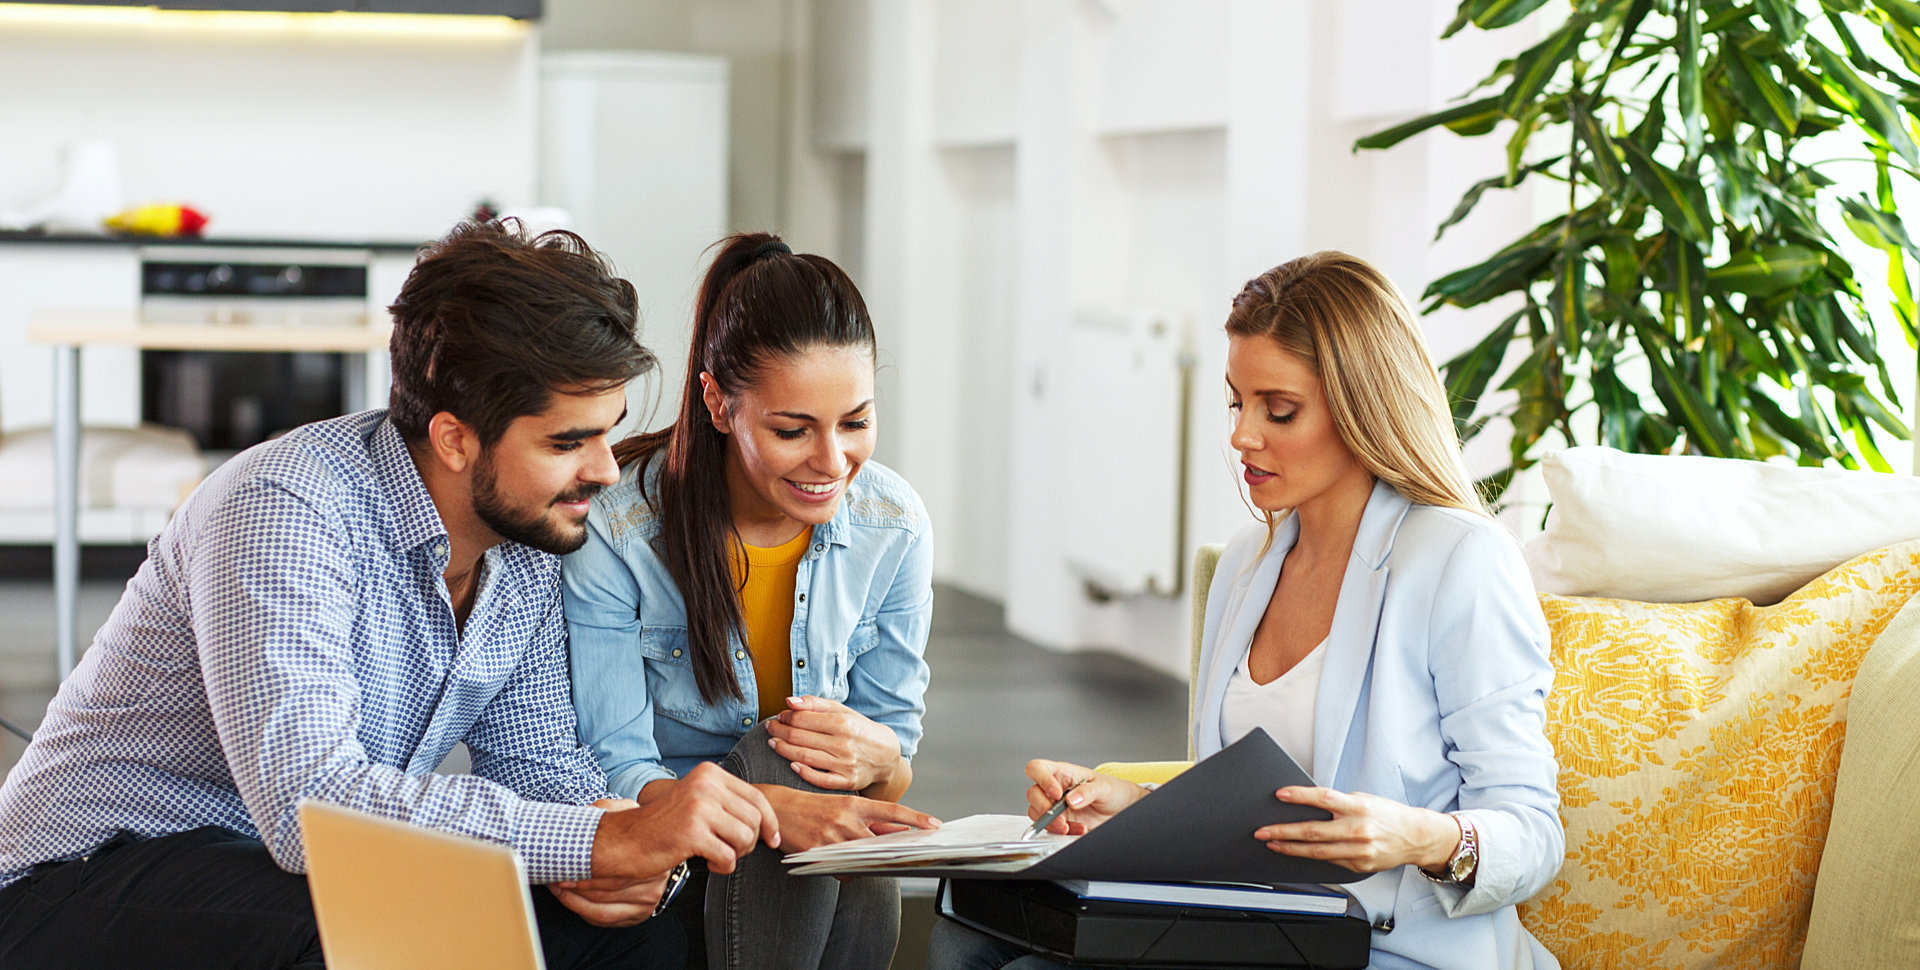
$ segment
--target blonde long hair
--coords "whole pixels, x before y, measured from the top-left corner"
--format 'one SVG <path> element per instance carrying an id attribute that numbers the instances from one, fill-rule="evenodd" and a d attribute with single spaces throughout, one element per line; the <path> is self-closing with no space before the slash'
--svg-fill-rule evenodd
<path id="1" fill-rule="evenodd" d="M 1400 292 L 1379 270 L 1358 257 L 1335 251 L 1323 251 L 1286 262 L 1249 281 L 1234 301 L 1224 329 L 1233 337 L 1267 336 L 1308 365 L 1322 382 L 1333 424 L 1346 448 L 1367 471 L 1413 502 L 1489 514 L 1465 469 L 1457 433 L 1445 391 L 1418 326 Z"/>

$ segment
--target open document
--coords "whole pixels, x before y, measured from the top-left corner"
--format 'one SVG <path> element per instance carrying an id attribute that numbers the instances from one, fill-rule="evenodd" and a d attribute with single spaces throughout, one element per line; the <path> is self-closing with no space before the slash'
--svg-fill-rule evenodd
<path id="1" fill-rule="evenodd" d="M 1254 829 L 1272 823 L 1328 819 L 1324 810 L 1279 802 L 1273 795 L 1281 786 L 1314 784 L 1308 776 L 1263 730 L 1255 732 L 1199 763 L 1085 835 L 1074 837 L 1043 833 L 1029 839 L 1020 838 L 1030 821 L 1021 815 L 976 815 L 950 822 L 939 829 L 903 832 L 839 843 L 785 856 L 796 874 L 885 874 L 972 878 L 1071 879 L 1172 882 L 1223 881 L 1261 884 L 1353 882 L 1363 876 L 1328 862 L 1281 855 L 1253 837 Z"/>
<path id="2" fill-rule="evenodd" d="M 971 872 L 1021 872 L 1079 837 L 1042 833 L 1030 839 L 1023 836 L 1031 821 L 1023 815 L 975 815 L 944 824 L 936 829 L 906 831 L 823 846 L 788 855 L 784 860 L 794 866 L 793 874 L 831 874 L 857 871 L 870 872 L 929 866 L 965 866 Z"/>

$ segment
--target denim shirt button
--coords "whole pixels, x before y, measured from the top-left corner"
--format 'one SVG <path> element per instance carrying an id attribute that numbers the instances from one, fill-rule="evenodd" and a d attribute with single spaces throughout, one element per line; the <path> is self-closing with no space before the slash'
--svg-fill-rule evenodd
<path id="1" fill-rule="evenodd" d="M 825 547 L 823 543 L 816 543 L 814 546 L 814 552 L 823 552 Z"/>
<path id="2" fill-rule="evenodd" d="M 797 598 L 799 602 L 806 602 L 806 593 L 799 593 Z"/>
<path id="3" fill-rule="evenodd" d="M 742 725 L 751 727 L 754 721 L 751 716 L 742 716 Z"/>
<path id="4" fill-rule="evenodd" d="M 672 650 L 672 656 L 676 658 L 681 657 L 683 652 L 680 648 L 676 648 Z"/>
<path id="5" fill-rule="evenodd" d="M 796 661 L 796 665 L 798 668 L 803 669 L 807 666 L 805 658 L 801 658 Z"/>
<path id="6" fill-rule="evenodd" d="M 735 658 L 745 660 L 747 656 L 746 650 L 736 650 Z"/>

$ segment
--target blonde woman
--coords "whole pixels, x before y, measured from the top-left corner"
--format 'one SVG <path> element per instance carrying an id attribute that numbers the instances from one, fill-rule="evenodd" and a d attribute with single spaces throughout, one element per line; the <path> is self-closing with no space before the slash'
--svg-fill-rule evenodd
<path id="1" fill-rule="evenodd" d="M 1564 850 L 1553 754 L 1543 733 L 1544 702 L 1552 680 L 1545 623 L 1516 544 L 1487 514 L 1464 471 L 1445 393 L 1406 303 L 1379 270 L 1350 255 L 1326 251 L 1285 263 L 1246 284 L 1227 319 L 1229 412 L 1251 504 L 1263 514 L 1226 548 L 1208 596 L 1192 735 L 1203 758 L 1260 726 L 1306 768 L 1319 787 L 1280 788 L 1277 800 L 1325 808 L 1331 821 L 1263 825 L 1247 833 L 1283 854 L 1327 860 L 1368 876 L 1349 886 L 1373 925 L 1373 968 L 1542 968 L 1558 963 L 1520 924 L 1514 907 L 1545 886 L 1558 871 Z M 1037 760 L 1028 765 L 1030 813 L 1036 816 L 1068 789 L 1069 813 L 1052 825 L 1054 832 L 1084 832 L 1142 797 L 1146 789 L 1075 765 Z M 1051 963 L 944 922 L 935 933 L 934 968 L 1038 968 Z"/>

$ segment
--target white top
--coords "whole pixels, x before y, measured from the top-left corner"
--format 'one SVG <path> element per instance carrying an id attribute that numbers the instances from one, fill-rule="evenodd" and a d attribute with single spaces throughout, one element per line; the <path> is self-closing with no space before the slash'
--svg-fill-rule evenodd
<path id="1" fill-rule="evenodd" d="M 1310 775 L 1314 774 L 1313 758 L 1315 701 L 1328 641 L 1324 640 L 1290 669 L 1264 686 L 1254 682 L 1248 672 L 1245 657 L 1237 664 L 1228 682 L 1221 712 L 1222 737 L 1230 745 L 1260 727 Z"/>

